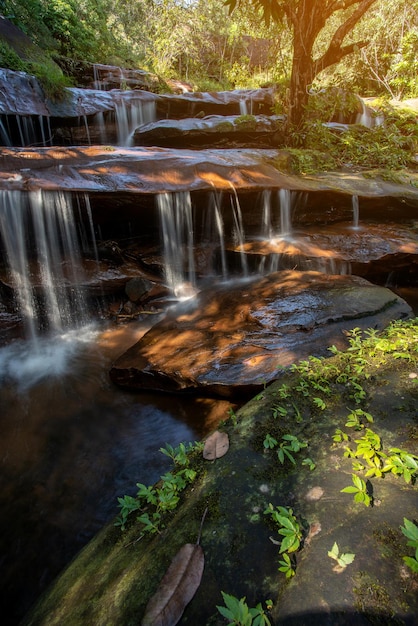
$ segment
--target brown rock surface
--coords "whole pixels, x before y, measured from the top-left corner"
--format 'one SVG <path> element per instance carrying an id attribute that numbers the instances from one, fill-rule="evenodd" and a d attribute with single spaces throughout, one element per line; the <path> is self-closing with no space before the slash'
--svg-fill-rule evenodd
<path id="1" fill-rule="evenodd" d="M 405 302 L 388 289 L 375 286 L 361 278 L 353 276 L 336 276 L 310 272 L 284 271 L 236 285 L 224 285 L 200 293 L 196 299 L 175 307 L 137 343 L 116 361 L 110 372 L 113 381 L 122 386 L 134 389 L 140 388 L 176 392 L 197 390 L 201 393 L 224 395 L 254 391 L 278 377 L 277 367 L 288 365 L 311 354 L 325 354 L 328 346 L 334 344 L 343 349 L 346 342 L 344 332 L 356 326 L 384 328 L 390 320 L 410 316 L 412 311 Z"/>

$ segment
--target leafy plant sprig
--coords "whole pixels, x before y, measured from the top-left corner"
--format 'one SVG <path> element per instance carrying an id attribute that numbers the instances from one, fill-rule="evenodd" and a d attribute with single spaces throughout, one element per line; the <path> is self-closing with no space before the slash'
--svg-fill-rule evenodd
<path id="1" fill-rule="evenodd" d="M 217 606 L 219 613 L 224 617 L 229 620 L 229 626 L 235 625 L 236 626 L 271 626 L 271 623 L 260 602 L 253 608 L 249 608 L 245 597 L 239 599 L 222 591 L 221 591 L 225 606 Z M 270 600 L 266 602 L 267 607 L 272 606 L 272 602 Z"/>
<path id="2" fill-rule="evenodd" d="M 346 567 L 354 561 L 355 555 L 354 553 L 341 553 L 340 555 L 338 544 L 335 542 L 332 548 L 328 553 L 329 557 L 337 562 L 339 571 L 343 571 Z"/>
<path id="3" fill-rule="evenodd" d="M 300 547 L 302 536 L 302 528 L 290 507 L 277 506 L 275 509 L 271 503 L 270 503 L 264 513 L 271 516 L 273 520 L 279 527 L 278 533 L 283 536 L 280 545 L 280 554 L 287 552 L 289 553 L 297 551 Z"/>
<path id="4" fill-rule="evenodd" d="M 284 464 L 287 458 L 293 465 L 296 465 L 296 461 L 294 455 L 308 446 L 307 442 L 300 441 L 296 436 L 289 434 L 283 435 L 281 442 L 268 433 L 265 437 L 263 444 L 265 449 L 273 449 L 277 448 L 277 455 L 281 464 Z M 310 459 L 302 464 L 309 465 L 312 470 L 314 464 Z"/>
<path id="5" fill-rule="evenodd" d="M 350 493 L 354 494 L 354 501 L 360 503 L 364 503 L 366 507 L 371 505 L 373 501 L 372 497 L 369 493 L 366 482 L 356 474 L 352 474 L 352 479 L 353 485 L 348 486 L 342 489 L 341 492 L 346 493 Z"/>
<path id="6" fill-rule="evenodd" d="M 195 480 L 197 474 L 195 470 L 189 466 L 190 462 L 188 453 L 197 448 L 201 447 L 201 444 L 180 444 L 176 449 L 168 444 L 159 451 L 173 459 L 176 465 L 183 468 L 172 472 L 168 472 L 162 476 L 156 486 L 137 483 L 137 492 L 135 497 L 128 495 L 118 498 L 118 504 L 120 511 L 114 526 L 120 526 L 122 530 L 125 530 L 128 517 L 134 512 L 140 512 L 136 520 L 142 524 L 142 533 L 158 533 L 162 527 L 163 513 L 175 509 L 180 499 L 180 493 L 185 489 L 187 485 Z"/>
<path id="7" fill-rule="evenodd" d="M 282 554 L 282 559 L 279 559 L 279 566 L 278 570 L 284 573 L 286 577 L 286 578 L 290 578 L 294 576 L 296 572 L 294 562 L 293 564 L 292 559 L 286 552 Z"/>
<path id="8" fill-rule="evenodd" d="M 407 545 L 412 547 L 415 551 L 415 555 L 413 557 L 409 556 L 404 556 L 403 559 L 406 564 L 414 573 L 418 573 L 418 527 L 415 523 L 408 519 L 404 517 L 404 526 L 401 526 L 401 530 L 404 535 L 408 540 Z"/>

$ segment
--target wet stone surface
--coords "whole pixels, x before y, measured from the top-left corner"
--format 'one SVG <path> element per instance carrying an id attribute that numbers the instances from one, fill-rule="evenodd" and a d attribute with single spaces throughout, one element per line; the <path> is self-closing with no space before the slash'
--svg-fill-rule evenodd
<path id="1" fill-rule="evenodd" d="M 196 391 L 223 396 L 255 391 L 278 376 L 277 369 L 312 354 L 323 354 L 328 346 L 334 344 L 340 347 L 345 345 L 345 332 L 354 326 L 383 328 L 390 320 L 410 316 L 412 312 L 409 306 L 391 291 L 354 276 L 335 276 L 312 272 L 284 271 L 236 285 L 222 285 L 200 293 L 195 299 L 179 305 L 173 309 L 138 342 L 115 362 L 110 373 L 112 380 L 120 386 L 135 389 L 141 388 L 168 391 Z"/>

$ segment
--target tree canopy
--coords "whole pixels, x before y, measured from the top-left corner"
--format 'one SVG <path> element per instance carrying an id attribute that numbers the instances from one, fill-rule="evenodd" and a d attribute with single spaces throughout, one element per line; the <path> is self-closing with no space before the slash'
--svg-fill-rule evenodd
<path id="1" fill-rule="evenodd" d="M 372 5 L 379 0 L 250 0 L 254 6 L 262 9 L 266 22 L 280 22 L 285 19 L 293 31 L 292 49 L 292 64 L 288 108 L 289 113 L 288 117 L 290 126 L 299 126 L 302 121 L 309 94 L 308 90 L 317 75 L 327 68 L 341 61 L 344 57 L 365 46 L 370 42 L 366 39 L 346 42 L 346 37 L 350 33 Z M 315 54 L 315 47 L 319 37 L 329 20 L 337 14 L 341 16 L 326 46 Z M 226 0 L 226 4 L 233 10 L 239 5 L 243 3 L 243 0 Z"/>
<path id="2" fill-rule="evenodd" d="M 362 95 L 386 95 L 390 97 L 405 98 L 418 96 L 418 16 L 415 3 L 408 0 L 191 0 L 0 0 L 1 13 L 18 26 L 54 60 L 68 71 L 75 61 L 106 63 L 149 70 L 165 78 L 176 78 L 187 81 L 197 90 L 213 90 L 252 87 L 275 84 L 283 94 L 287 91 L 291 119 L 296 123 L 303 111 L 310 86 L 319 87 L 326 85 L 346 87 Z M 0 65 L 14 69 L 27 69 L 6 46 L 0 40 Z"/>

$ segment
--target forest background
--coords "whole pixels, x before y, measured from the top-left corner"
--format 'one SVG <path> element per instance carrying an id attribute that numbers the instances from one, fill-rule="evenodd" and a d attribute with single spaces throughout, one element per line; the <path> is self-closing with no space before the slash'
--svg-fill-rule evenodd
<path id="1" fill-rule="evenodd" d="M 46 54 L 41 64 L 27 63 L 3 42 L 0 46 L 0 66 L 11 69 L 28 71 L 54 82 L 71 84 L 73 72 L 79 62 L 103 63 L 147 70 L 165 79 L 173 78 L 188 82 L 196 91 L 212 91 L 273 85 L 285 88 L 289 82 L 292 59 L 292 34 L 285 22 L 265 24 L 261 9 L 250 2 L 243 2 L 231 13 L 223 0 L 1 0 L 0 13 L 23 30 Z M 340 87 L 363 96 L 380 96 L 392 99 L 418 98 L 418 3 L 414 0 L 378 0 L 365 14 L 348 38 L 353 41 L 368 39 L 368 47 L 356 50 L 337 65 L 324 70 L 317 78 L 312 88 Z M 338 15 L 334 15 L 326 24 L 317 43 L 318 55 L 326 45 L 334 31 Z M 55 61 L 49 66 L 45 59 Z M 55 66 L 56 62 L 63 74 Z"/>
<path id="2" fill-rule="evenodd" d="M 344 166 L 383 168 L 392 172 L 406 167 L 415 169 L 418 146 L 418 125 L 416 113 L 394 111 L 393 103 L 418 98 L 418 0 L 196 0 L 0 0 L 0 13 L 28 36 L 33 45 L 31 50 L 15 47 L 0 37 L 0 67 L 27 72 L 36 76 L 50 99 L 59 98 L 66 92 L 62 87 L 79 85 L 84 70 L 91 76 L 91 65 L 97 63 L 145 70 L 157 76 L 160 90 L 169 90 L 171 80 L 186 82 L 193 91 L 214 91 L 275 86 L 277 114 L 286 113 L 289 121 L 296 95 L 300 100 L 298 124 L 290 123 L 284 144 L 294 149 L 295 170 L 303 172 L 338 168 Z M 326 58 L 330 50 L 335 57 L 334 38 L 341 24 L 350 17 L 359 5 L 368 7 L 337 47 L 337 51 L 350 47 L 350 54 L 319 72 L 311 72 L 312 78 L 304 76 L 297 92 L 294 87 L 295 32 L 299 27 L 299 51 L 304 49 L 304 28 L 327 17 L 322 28 L 317 29 L 312 50 L 305 59 Z M 353 113 L 360 104 L 357 96 L 374 98 L 375 111 L 384 114 L 385 124 L 373 129 L 354 127 L 341 136 L 324 127 L 322 123 L 335 119 L 335 112 Z M 302 25 L 292 26 L 284 14 L 283 6 L 306 20 Z M 301 60 L 296 76 L 303 75 L 306 63 Z M 318 96 L 307 101 L 307 93 Z M 272 7 L 279 13 L 272 19 Z"/>

